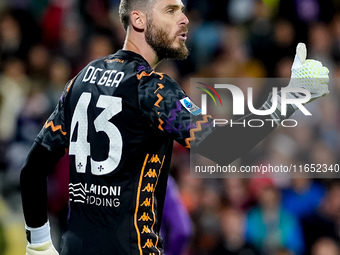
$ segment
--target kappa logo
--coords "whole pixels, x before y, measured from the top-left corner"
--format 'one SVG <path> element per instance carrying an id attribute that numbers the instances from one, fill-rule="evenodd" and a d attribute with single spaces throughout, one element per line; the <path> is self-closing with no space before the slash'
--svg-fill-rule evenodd
<path id="1" fill-rule="evenodd" d="M 149 248 L 154 247 L 154 245 L 151 239 L 147 239 L 147 241 L 143 247 L 143 248 L 147 248 L 145 247 Z"/>
<path id="2" fill-rule="evenodd" d="M 152 184 L 148 183 L 146 187 L 141 191 L 145 192 L 144 191 L 150 192 L 148 193 L 154 192 L 155 188 L 154 190 L 154 184 Z"/>
<path id="3" fill-rule="evenodd" d="M 157 154 L 156 155 L 152 155 L 152 156 L 148 163 L 161 163 L 161 162 Z"/>
<path id="4" fill-rule="evenodd" d="M 137 220 L 140 221 L 144 221 L 142 222 L 152 221 L 152 220 L 149 216 L 149 214 L 144 212 L 142 216 Z"/>
<path id="5" fill-rule="evenodd" d="M 149 170 L 145 176 L 143 177 L 156 178 L 157 178 L 157 174 L 155 169 L 149 169 Z"/>
<path id="6" fill-rule="evenodd" d="M 151 230 L 147 227 L 149 226 L 144 225 L 143 227 L 142 234 L 147 233 L 151 233 Z"/>
<path id="7" fill-rule="evenodd" d="M 145 200 L 140 206 L 150 207 L 151 205 L 151 198 L 146 198 Z"/>

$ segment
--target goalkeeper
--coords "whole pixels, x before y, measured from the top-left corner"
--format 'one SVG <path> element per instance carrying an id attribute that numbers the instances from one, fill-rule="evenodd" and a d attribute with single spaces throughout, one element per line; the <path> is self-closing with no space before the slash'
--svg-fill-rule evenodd
<path id="1" fill-rule="evenodd" d="M 240 157 L 259 142 L 275 128 L 269 123 L 257 129 L 224 127 L 214 128 L 210 117 L 193 111 L 186 102 L 190 100 L 180 86 L 168 76 L 154 71 L 157 64 L 164 59 L 185 59 L 189 53 L 185 44 L 187 33 L 188 19 L 183 12 L 184 6 L 180 0 L 155 1 L 122 0 L 120 6 L 121 21 L 127 33 L 124 48 L 116 53 L 89 63 L 75 78 L 68 82 L 56 108 L 36 138 L 21 172 L 21 191 L 28 243 L 26 251 L 28 255 L 54 255 L 58 254 L 51 241 L 49 221 L 47 215 L 47 177 L 54 165 L 67 151 L 70 156 L 70 212 L 67 231 L 63 234 L 60 255 L 89 255 L 108 254 L 123 255 L 164 254 L 163 242 L 159 233 L 172 151 L 172 146 L 174 141 L 219 163 L 227 164 Z M 328 93 L 328 71 L 320 62 L 313 60 L 306 60 L 306 48 L 301 43 L 297 48 L 297 54 L 293 65 L 291 83 L 287 86 L 307 89 L 311 94 L 311 101 Z M 279 106 L 273 114 L 256 118 L 284 120 Z M 287 117 L 296 110 L 292 105 L 288 105 Z M 216 150 L 216 144 L 226 144 L 224 150 Z M 291 93 L 290 98 L 300 98 L 300 93 Z M 262 108 L 266 109 L 271 103 L 271 96 Z M 303 82 L 307 79 L 314 82 Z M 253 117 L 249 115 L 245 119 Z"/>

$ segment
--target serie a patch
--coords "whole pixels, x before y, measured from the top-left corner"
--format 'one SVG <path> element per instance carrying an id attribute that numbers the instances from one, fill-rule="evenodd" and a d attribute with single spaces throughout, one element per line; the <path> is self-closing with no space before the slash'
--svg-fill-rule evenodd
<path id="1" fill-rule="evenodd" d="M 195 116 L 196 116 L 200 115 L 202 111 L 201 110 L 198 106 L 193 103 L 189 97 L 187 97 L 180 100 L 180 101 L 183 107 L 187 110 L 192 114 Z"/>

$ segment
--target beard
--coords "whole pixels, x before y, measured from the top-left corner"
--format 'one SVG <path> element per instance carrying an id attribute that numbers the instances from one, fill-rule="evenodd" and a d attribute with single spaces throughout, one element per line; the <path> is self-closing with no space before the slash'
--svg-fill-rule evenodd
<path id="1" fill-rule="evenodd" d="M 156 53 L 160 61 L 164 59 L 172 59 L 181 60 L 186 59 L 189 53 L 184 41 L 180 41 L 180 47 L 176 47 L 172 46 L 177 38 L 178 34 L 182 33 L 187 31 L 187 28 L 184 28 L 177 34 L 172 38 L 169 37 L 169 32 L 165 29 L 159 28 L 154 25 L 152 20 L 148 20 L 146 29 L 145 34 L 146 41 Z"/>

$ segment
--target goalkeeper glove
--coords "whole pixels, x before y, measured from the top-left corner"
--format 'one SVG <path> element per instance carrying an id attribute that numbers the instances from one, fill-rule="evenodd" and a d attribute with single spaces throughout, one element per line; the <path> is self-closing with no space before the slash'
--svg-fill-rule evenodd
<path id="1" fill-rule="evenodd" d="M 37 228 L 31 228 L 26 226 L 26 230 L 28 242 L 28 244 L 26 248 L 26 255 L 59 255 L 59 254 L 55 249 L 52 243 L 50 233 L 50 229 L 49 222 L 46 223 L 46 224 L 41 227 Z"/>
<path id="2" fill-rule="evenodd" d="M 26 248 L 26 255 L 59 255 L 59 254 L 55 249 L 51 241 L 48 241 L 43 243 L 37 244 L 28 244 Z"/>
<path id="3" fill-rule="evenodd" d="M 291 79 L 289 84 L 286 88 L 302 88 L 309 91 L 311 95 L 310 100 L 306 102 L 306 104 L 311 102 L 320 97 L 325 96 L 329 93 L 328 87 L 329 79 L 329 72 L 328 68 L 323 66 L 322 63 L 316 60 L 306 59 L 307 51 L 306 47 L 304 43 L 299 43 L 297 46 L 295 58 L 292 66 L 292 70 Z M 291 93 L 291 96 L 298 98 L 302 96 L 298 93 Z"/>
<path id="4" fill-rule="evenodd" d="M 295 58 L 292 67 L 292 72 L 290 81 L 288 86 L 284 88 L 278 93 L 277 100 L 279 101 L 278 106 L 271 116 L 279 126 L 281 121 L 293 114 L 299 107 L 295 104 L 288 104 L 286 109 L 281 109 L 281 97 L 285 96 L 284 100 L 293 99 L 295 103 L 297 101 L 302 104 L 306 104 L 311 102 L 320 97 L 325 96 L 329 93 L 328 87 L 329 79 L 329 70 L 323 66 L 321 62 L 314 60 L 306 60 L 307 50 L 304 43 L 300 43 L 297 45 Z M 271 108 L 273 98 L 272 92 L 262 108 L 266 110 Z M 282 105 L 286 107 L 286 104 Z"/>

